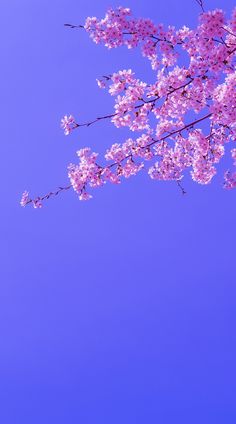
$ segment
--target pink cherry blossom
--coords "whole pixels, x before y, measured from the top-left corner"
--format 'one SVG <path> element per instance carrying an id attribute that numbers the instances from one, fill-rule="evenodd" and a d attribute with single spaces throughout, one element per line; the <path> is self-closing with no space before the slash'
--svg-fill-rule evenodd
<path id="1" fill-rule="evenodd" d="M 236 172 L 234 172 L 226 171 L 224 177 L 224 187 L 227 189 L 231 189 L 236 188 Z"/>
<path id="2" fill-rule="evenodd" d="M 106 88 L 106 86 L 105 82 L 101 79 L 96 79 L 97 83 L 99 88 L 104 89 L 102 88 Z"/>
<path id="3" fill-rule="evenodd" d="M 36 199 L 32 201 L 33 205 L 34 208 L 36 209 L 40 209 L 42 206 L 42 202 L 40 198 L 36 198 Z"/>
<path id="4" fill-rule="evenodd" d="M 61 120 L 61 126 L 64 130 L 64 134 L 67 135 L 69 135 L 74 127 L 76 123 L 74 117 L 71 115 L 67 116 L 66 114 Z"/>
<path id="5" fill-rule="evenodd" d="M 29 193 L 28 191 L 24 191 L 21 198 L 20 205 L 23 207 L 25 207 L 27 204 L 29 200 Z"/>
<path id="6" fill-rule="evenodd" d="M 221 172 L 223 185 L 227 189 L 236 188 L 236 170 L 221 171 L 219 166 L 222 158 L 230 150 L 224 147 L 230 143 L 232 159 L 232 167 L 236 166 L 236 148 L 232 145 L 236 140 L 236 8 L 232 13 L 231 17 L 227 20 L 223 11 L 219 9 L 203 12 L 202 1 L 197 1 L 202 9 L 197 27 L 191 29 L 185 26 L 178 28 L 153 23 L 149 18 L 133 18 L 130 8 L 110 8 L 102 19 L 95 17 L 87 18 L 85 24 L 77 26 L 86 31 L 94 42 L 102 44 L 109 49 L 125 46 L 131 51 L 136 47 L 140 49 L 142 56 L 148 59 L 154 72 L 151 83 L 143 80 L 131 69 L 116 70 L 113 74 L 105 75 L 97 79 L 98 86 L 107 90 L 114 99 L 114 110 L 102 116 L 78 124 L 72 115 L 65 115 L 60 122 L 66 136 L 81 126 L 89 127 L 105 120 L 109 120 L 118 128 L 126 127 L 131 135 L 124 140 L 111 143 L 99 161 L 98 154 L 87 147 L 80 149 L 77 153 L 78 161 L 68 166 L 69 185 L 35 199 L 29 198 L 28 192 L 24 192 L 20 204 L 24 206 L 30 203 L 36 208 L 40 208 L 43 201 L 73 187 L 80 200 L 87 200 L 92 197 L 90 191 L 107 183 L 117 184 L 146 168 L 150 177 L 155 180 L 175 180 L 183 193 L 182 180 L 187 172 L 197 184 L 209 184 L 217 172 Z M 146 161 L 150 164 L 145 167 Z M 72 28 L 76 27 L 68 24 Z"/>
<path id="7" fill-rule="evenodd" d="M 84 191 L 79 195 L 79 199 L 82 200 L 88 200 L 92 198 L 92 195 Z"/>
<path id="8" fill-rule="evenodd" d="M 234 165 L 236 166 L 236 148 L 235 148 L 231 150 L 231 154 L 234 161 Z"/>

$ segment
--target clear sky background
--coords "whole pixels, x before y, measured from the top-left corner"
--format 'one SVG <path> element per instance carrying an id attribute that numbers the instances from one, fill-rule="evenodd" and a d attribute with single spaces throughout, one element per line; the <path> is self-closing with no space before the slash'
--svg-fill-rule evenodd
<path id="1" fill-rule="evenodd" d="M 94 199 L 88 202 L 80 202 L 72 190 L 46 202 L 41 210 L 19 207 L 21 192 L 27 188 L 32 196 L 44 194 L 60 185 L 67 184 L 67 164 L 76 160 L 75 151 L 86 145 L 101 153 L 114 142 L 121 142 L 127 135 L 127 130 L 118 130 L 108 121 L 76 132 L 66 138 L 60 128 L 60 117 L 70 113 L 82 121 L 113 111 L 113 100 L 107 92 L 97 89 L 96 78 L 104 74 L 131 67 L 140 78 L 152 81 L 153 75 L 148 61 L 124 48 L 110 51 L 93 43 L 85 32 L 66 29 L 64 23 L 83 23 L 87 16 L 103 16 L 108 7 L 121 5 L 116 0 L 87 1 L 83 0 L 2 0 L 1 5 L 1 159 L 2 182 L 1 233 L 0 333 L 0 423 L 5 424 L 230 424 L 236 423 L 236 343 L 235 216 L 236 210 L 235 191 L 227 192 L 220 187 L 226 158 L 219 167 L 219 173 L 210 186 L 200 186 L 187 178 L 184 184 L 187 194 L 184 198 L 175 183 L 153 182 L 145 172 L 117 186 L 108 185 L 94 192 Z M 127 0 L 122 5 L 132 8 L 135 15 L 149 17 L 155 21 L 178 26 L 196 24 L 199 8 L 194 0 L 177 1 Z M 221 7 L 229 14 L 235 4 L 234 0 L 205 0 L 206 9 Z"/>

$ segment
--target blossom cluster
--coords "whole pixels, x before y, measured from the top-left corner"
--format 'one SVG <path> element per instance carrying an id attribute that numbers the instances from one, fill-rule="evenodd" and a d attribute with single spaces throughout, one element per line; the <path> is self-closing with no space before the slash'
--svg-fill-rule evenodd
<path id="1" fill-rule="evenodd" d="M 81 201 L 91 199 L 90 188 L 100 187 L 108 182 L 117 184 L 121 182 L 122 177 L 128 178 L 142 170 L 146 161 L 150 162 L 147 172 L 152 179 L 181 181 L 188 169 L 193 180 L 200 184 L 209 184 L 217 171 L 217 165 L 226 152 L 225 145 L 236 141 L 236 71 L 235 67 L 236 49 L 236 8 L 228 21 L 223 11 L 218 9 L 200 14 L 199 23 L 194 30 L 184 26 L 178 30 L 169 25 L 166 29 L 162 24 L 156 25 L 149 19 L 133 19 L 130 8 L 119 8 L 109 10 L 101 21 L 97 17 L 87 18 L 84 27 L 94 42 L 103 44 L 109 49 L 125 46 L 129 49 L 140 47 L 142 55 L 150 60 L 154 75 L 154 80 L 151 84 L 136 77 L 131 69 L 120 70 L 110 75 L 97 79 L 98 86 L 103 89 L 108 89 L 109 94 L 115 98 L 113 113 L 99 117 L 86 123 L 77 123 L 72 115 L 66 116 L 60 122 L 66 136 L 81 126 L 89 126 L 104 119 L 109 119 L 117 128 L 126 127 L 133 133 L 140 133 L 120 143 L 115 143 L 106 151 L 102 164 L 97 162 L 98 155 L 88 148 L 80 149 L 77 153 L 79 160 L 77 164 L 69 164 L 68 171 L 70 185 L 55 192 L 35 200 L 30 199 L 28 192 L 24 193 L 21 202 L 22 207 L 32 202 L 34 207 L 41 207 L 42 200 L 71 187 L 77 192 Z M 236 171 L 225 170 L 224 175 L 224 187 L 228 189 L 236 188 Z M 236 148 L 232 148 L 232 167 L 236 166 Z M 185 58 L 183 66 L 182 54 Z"/>
<path id="2" fill-rule="evenodd" d="M 66 114 L 61 120 L 61 127 L 63 128 L 64 132 L 65 135 L 69 135 L 74 128 L 76 128 L 77 124 L 76 125 L 75 118 L 71 115 L 67 116 Z"/>

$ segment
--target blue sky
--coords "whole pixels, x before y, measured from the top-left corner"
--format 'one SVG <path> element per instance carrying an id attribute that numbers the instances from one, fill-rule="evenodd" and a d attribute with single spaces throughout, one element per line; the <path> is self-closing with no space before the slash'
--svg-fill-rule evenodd
<path id="1" fill-rule="evenodd" d="M 221 186 L 223 163 L 219 167 L 219 174 L 209 186 L 199 186 L 188 177 L 184 184 L 187 194 L 183 197 L 175 183 L 154 182 L 144 173 L 117 186 L 108 185 L 95 192 L 92 202 L 80 202 L 71 190 L 47 202 L 41 210 L 19 208 L 19 201 L 22 191 L 27 188 L 32 195 L 43 194 L 67 182 L 67 164 L 76 160 L 75 151 L 87 145 L 102 154 L 111 143 L 123 141 L 127 134 L 127 130 L 118 130 L 109 122 L 78 131 L 66 138 L 60 128 L 61 116 L 71 113 L 82 121 L 113 110 L 113 98 L 97 88 L 96 77 L 130 67 L 145 80 L 153 78 L 149 63 L 138 54 L 122 49 L 109 51 L 92 43 L 85 32 L 65 29 L 64 22 L 83 23 L 87 16 L 103 16 L 108 7 L 121 4 L 111 0 L 89 1 L 61 0 L 52 3 L 45 0 L 4 0 L 2 5 L 1 36 L 3 43 L 1 72 L 2 116 L 2 175 L 0 322 L 0 421 L 4 424 L 78 424 L 170 424 L 232 424 L 236 422 L 236 369 L 235 364 L 236 344 L 235 329 L 236 319 L 235 296 L 235 192 L 224 191 Z M 196 24 L 199 7 L 193 0 L 157 2 L 153 0 L 140 1 L 128 0 L 123 5 L 131 8 L 136 16 L 151 17 L 154 21 L 179 26 Z M 206 9 L 221 7 L 229 14 L 235 4 L 233 0 L 205 0 Z"/>

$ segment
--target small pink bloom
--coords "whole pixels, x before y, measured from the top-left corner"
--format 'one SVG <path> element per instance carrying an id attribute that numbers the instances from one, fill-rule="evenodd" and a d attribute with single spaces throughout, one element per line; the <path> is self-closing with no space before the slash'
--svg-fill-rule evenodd
<path id="1" fill-rule="evenodd" d="M 26 205 L 29 201 L 30 200 L 28 191 L 24 191 L 22 195 L 21 202 L 20 200 L 20 205 L 23 207 L 27 206 Z"/>
<path id="2" fill-rule="evenodd" d="M 106 88 L 106 85 L 104 81 L 100 79 L 96 79 L 97 83 L 99 88 L 103 89 Z"/>
<path id="3" fill-rule="evenodd" d="M 67 135 L 69 135 L 71 131 L 72 131 L 75 126 L 76 123 L 74 117 L 71 115 L 67 116 L 66 114 L 61 120 L 61 126 L 64 130 L 64 134 Z"/>
<path id="4" fill-rule="evenodd" d="M 37 209 L 42 207 L 42 203 L 39 197 L 38 199 L 36 199 L 31 202 L 33 202 L 33 206 L 36 210 Z"/>
<path id="5" fill-rule="evenodd" d="M 228 171 L 226 171 L 224 175 L 224 188 L 227 189 L 231 189 L 236 188 L 236 172 L 232 173 Z"/>
<path id="6" fill-rule="evenodd" d="M 84 201 L 88 200 L 92 198 L 92 197 L 93 196 L 88 193 L 84 191 L 80 194 L 79 199 L 83 201 Z"/>

